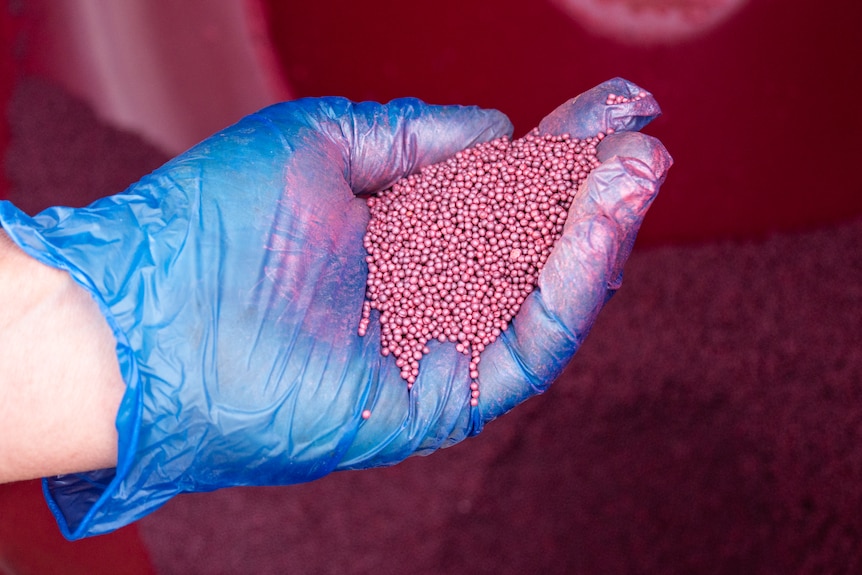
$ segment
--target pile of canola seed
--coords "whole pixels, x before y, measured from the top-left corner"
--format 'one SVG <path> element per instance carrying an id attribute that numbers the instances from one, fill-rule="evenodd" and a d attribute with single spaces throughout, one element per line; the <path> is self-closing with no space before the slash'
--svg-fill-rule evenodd
<path id="1" fill-rule="evenodd" d="M 586 139 L 538 134 L 536 130 L 516 141 L 504 137 L 469 148 L 442 162 L 422 169 L 367 200 L 371 214 L 363 244 L 367 251 L 368 279 L 358 334 L 366 335 L 373 309 L 379 311 L 381 350 L 384 356 L 392 355 L 409 390 L 419 374 L 419 362 L 428 351 L 428 341 L 453 342 L 459 352 L 470 355 L 471 405 L 478 405 L 480 355 L 503 332 L 537 284 L 538 277 L 562 231 L 573 197 L 592 169 L 599 165 L 595 146 L 606 136 L 601 133 Z M 607 103 L 620 103 L 620 98 L 610 95 Z"/>

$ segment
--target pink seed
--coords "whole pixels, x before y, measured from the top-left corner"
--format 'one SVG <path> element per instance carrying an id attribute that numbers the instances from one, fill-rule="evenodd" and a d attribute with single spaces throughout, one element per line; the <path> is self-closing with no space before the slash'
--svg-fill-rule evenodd
<path id="1" fill-rule="evenodd" d="M 379 312 L 382 355 L 393 355 L 409 390 L 418 377 L 419 361 L 430 351 L 426 343 L 432 339 L 455 344 L 458 352 L 470 355 L 470 405 L 478 406 L 480 353 L 504 331 L 528 295 L 537 285 L 539 274 L 560 235 L 573 197 L 591 170 L 598 165 L 595 148 L 605 134 L 583 139 L 538 134 L 536 130 L 515 141 L 503 138 L 480 144 L 396 182 L 393 186 L 368 199 L 370 217 L 364 241 L 369 273 L 358 333 L 365 336 L 370 324 L 371 309 Z M 614 105 L 641 99 L 645 93 L 631 99 L 610 93 L 605 104 Z"/>

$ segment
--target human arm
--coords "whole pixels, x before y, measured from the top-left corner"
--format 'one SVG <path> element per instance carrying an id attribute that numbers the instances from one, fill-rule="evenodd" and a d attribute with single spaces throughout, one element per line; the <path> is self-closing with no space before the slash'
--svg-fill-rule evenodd
<path id="1" fill-rule="evenodd" d="M 125 387 L 117 367 L 113 336 L 92 298 L 63 271 L 44 265 L 24 253 L 0 229 L 0 483 L 115 466 L 117 447 L 117 433 L 114 420 Z"/>

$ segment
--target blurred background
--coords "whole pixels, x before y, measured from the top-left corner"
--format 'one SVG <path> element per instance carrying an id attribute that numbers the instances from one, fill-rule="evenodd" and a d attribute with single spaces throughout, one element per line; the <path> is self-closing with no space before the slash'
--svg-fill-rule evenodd
<path id="1" fill-rule="evenodd" d="M 408 95 L 443 104 L 476 104 L 503 110 L 521 136 L 563 101 L 611 77 L 622 76 L 653 92 L 665 113 L 645 131 L 662 139 L 676 161 L 639 237 L 623 289 L 607 307 L 579 355 L 555 386 L 459 446 L 388 469 L 338 474 L 305 486 L 232 490 L 180 497 L 136 525 L 85 542 L 62 541 L 34 481 L 0 487 L 0 573 L 545 573 L 862 573 L 862 187 L 858 173 L 862 119 L 856 105 L 862 85 L 862 4 L 853 0 L 447 0 L 413 2 L 324 0 L 0 0 L 0 195 L 32 214 L 53 204 L 80 205 L 122 189 L 182 150 L 262 106 L 290 98 L 331 95 L 381 101 Z"/>

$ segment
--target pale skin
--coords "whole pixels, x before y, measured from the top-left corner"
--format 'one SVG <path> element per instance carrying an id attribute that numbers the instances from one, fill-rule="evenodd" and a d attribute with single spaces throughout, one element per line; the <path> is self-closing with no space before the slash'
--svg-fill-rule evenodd
<path id="1" fill-rule="evenodd" d="M 125 387 L 119 371 L 113 334 L 92 297 L 65 272 L 44 265 L 24 253 L 0 229 L 0 483 L 116 466 L 118 436 L 114 422 Z"/>

